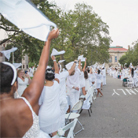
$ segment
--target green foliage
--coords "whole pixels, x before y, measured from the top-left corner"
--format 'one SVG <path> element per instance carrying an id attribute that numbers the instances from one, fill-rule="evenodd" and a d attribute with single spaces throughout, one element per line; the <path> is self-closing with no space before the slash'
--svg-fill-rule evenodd
<path id="1" fill-rule="evenodd" d="M 132 65 L 134 66 L 138 65 L 138 39 L 137 41 L 133 43 L 133 48 L 129 49 L 126 54 L 121 57 L 119 61 L 120 63 L 120 64 L 124 65 L 126 62 L 129 67 L 130 63 L 134 64 Z"/>
<path id="2" fill-rule="evenodd" d="M 56 60 L 65 59 L 65 64 L 75 59 L 77 59 L 78 56 L 83 54 L 87 59 L 87 63 L 89 64 L 93 64 L 97 62 L 101 63 L 108 62 L 109 57 L 109 53 L 108 52 L 109 46 L 112 40 L 109 36 L 108 25 L 102 21 L 102 19 L 94 12 L 92 7 L 88 5 L 84 4 L 79 4 L 79 3 L 75 5 L 75 9 L 74 11 L 70 10 L 69 12 L 64 12 L 54 4 L 49 4 L 48 0 L 32 0 L 37 7 L 52 21 L 57 24 L 58 27 L 60 31 L 60 34 L 58 38 L 53 40 L 51 44 L 50 53 L 54 47 L 55 49 L 60 50 L 65 50 L 66 52 L 64 56 L 62 55 L 56 58 L 58 59 Z M 41 53 L 44 44 L 45 43 L 29 36 L 21 31 L 16 27 L 2 17 L 0 28 L 4 27 L 3 28 L 8 32 L 11 28 L 13 33 L 9 33 L 9 38 L 11 42 L 11 45 L 15 45 L 18 46 L 18 50 L 23 51 L 18 55 L 22 56 L 27 53 L 29 57 L 29 62 L 33 63 L 38 64 Z M 53 65 L 51 58 L 49 58 L 49 65 Z"/>

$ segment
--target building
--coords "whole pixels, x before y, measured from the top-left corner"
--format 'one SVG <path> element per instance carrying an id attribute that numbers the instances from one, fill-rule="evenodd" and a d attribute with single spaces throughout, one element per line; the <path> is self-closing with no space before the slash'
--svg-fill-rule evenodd
<path id="1" fill-rule="evenodd" d="M 121 46 L 110 46 L 109 50 L 109 54 L 110 56 L 108 66 L 113 66 L 114 67 L 118 66 L 119 60 L 127 51 L 128 51 L 129 47 L 128 45 L 128 49 L 124 48 Z"/>

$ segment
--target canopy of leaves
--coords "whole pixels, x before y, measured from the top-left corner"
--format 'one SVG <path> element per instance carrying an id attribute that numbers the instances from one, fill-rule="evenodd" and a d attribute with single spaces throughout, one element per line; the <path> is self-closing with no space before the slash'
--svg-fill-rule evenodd
<path id="1" fill-rule="evenodd" d="M 124 65 L 126 62 L 129 67 L 130 63 L 134 64 L 132 65 L 134 66 L 138 65 L 138 39 L 137 41 L 133 43 L 133 48 L 129 49 L 126 54 L 121 57 L 119 61 L 120 63 L 120 64 Z"/>
<path id="2" fill-rule="evenodd" d="M 60 34 L 58 38 L 52 41 L 50 50 L 51 52 L 53 47 L 54 48 L 58 50 L 65 50 L 66 52 L 64 56 L 62 55 L 57 57 L 58 61 L 60 59 L 65 59 L 66 63 L 71 61 L 77 58 L 78 56 L 83 54 L 88 60 L 87 59 L 88 64 L 93 64 L 97 62 L 101 63 L 108 62 L 109 56 L 108 50 L 111 42 L 112 41 L 109 35 L 109 31 L 108 30 L 109 28 L 107 24 L 103 22 L 101 18 L 94 12 L 92 7 L 83 3 L 84 4 L 79 4 L 79 3 L 75 5 L 75 10 L 71 10 L 68 12 L 64 12 L 54 4 L 50 4 L 47 0 L 32 0 L 37 7 L 52 21 L 57 24 L 57 25 L 60 30 Z M 5 30 L 8 34 L 8 41 L 9 39 L 11 44 L 11 46 L 16 46 L 20 52 L 20 56 L 22 57 L 25 53 L 28 54 L 29 58 L 29 62 L 33 62 L 37 64 L 38 64 L 41 53 L 44 43 L 44 42 L 38 40 L 26 34 L 19 30 L 19 29 L 4 18 L 2 16 L 0 23 L 0 28 Z M 6 41 L 7 41 L 7 39 L 6 39 L 1 42 L 1 44 Z M 49 64 L 52 64 L 52 61 L 50 59 Z"/>

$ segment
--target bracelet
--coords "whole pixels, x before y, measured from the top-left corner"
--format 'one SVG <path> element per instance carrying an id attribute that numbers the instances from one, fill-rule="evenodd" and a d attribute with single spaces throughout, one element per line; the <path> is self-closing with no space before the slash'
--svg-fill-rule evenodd
<path id="1" fill-rule="evenodd" d="M 55 61 L 57 60 L 53 60 L 53 62 Z"/>

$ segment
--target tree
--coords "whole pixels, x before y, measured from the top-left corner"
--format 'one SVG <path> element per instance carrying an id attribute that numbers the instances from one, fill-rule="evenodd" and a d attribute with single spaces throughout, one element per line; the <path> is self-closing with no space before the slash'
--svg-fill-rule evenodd
<path id="1" fill-rule="evenodd" d="M 67 61 L 64 63 L 77 59 L 78 55 L 82 55 L 83 54 L 88 60 L 87 59 L 88 64 L 93 64 L 97 62 L 103 63 L 108 61 L 109 57 L 108 49 L 111 42 L 111 38 L 109 36 L 108 25 L 102 21 L 100 17 L 94 12 L 91 6 L 84 4 L 79 4 L 79 3 L 75 5 L 75 9 L 74 11 L 70 10 L 69 12 L 64 12 L 54 4 L 48 4 L 50 3 L 46 0 L 33 0 L 34 4 L 51 20 L 56 23 L 58 27 L 60 30 L 60 34 L 58 38 L 52 41 L 50 50 L 51 52 L 54 47 L 58 50 L 64 50 L 66 51 L 65 55 L 62 55 L 56 58 L 59 59 L 57 60 L 64 59 Z M 26 34 L 19 30 L 19 29 L 9 22 L 2 17 L 0 28 L 2 28 L 8 32 L 12 32 L 13 33 L 9 33 L 9 38 L 12 44 L 16 45 L 22 52 L 22 56 L 26 53 L 29 57 L 29 61 L 37 64 L 44 44 L 44 42 L 38 40 Z M 53 64 L 51 59 L 50 58 L 49 64 L 51 65 Z M 2 40 L 5 41 L 7 40 Z"/>

